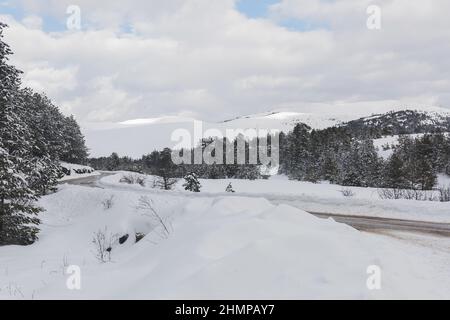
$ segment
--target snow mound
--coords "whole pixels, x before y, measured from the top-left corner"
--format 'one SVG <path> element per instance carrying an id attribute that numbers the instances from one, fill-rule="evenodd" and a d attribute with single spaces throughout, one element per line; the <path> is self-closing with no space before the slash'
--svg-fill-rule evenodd
<path id="1" fill-rule="evenodd" d="M 40 241 L 29 247 L 0 247 L 0 269 L 9 270 L 0 274 L 0 298 L 11 298 L 9 290 L 1 290 L 12 284 L 17 287 L 25 298 L 45 299 L 49 298 L 68 299 L 90 298 L 155 299 L 296 299 L 341 298 L 345 299 L 398 298 L 444 298 L 450 287 L 441 279 L 435 278 L 420 254 L 407 254 L 400 244 L 378 236 L 365 234 L 331 220 L 320 220 L 301 210 L 285 205 L 273 205 L 265 199 L 241 197 L 182 197 L 168 193 L 150 194 L 144 188 L 141 192 L 98 189 L 64 185 L 60 192 L 44 197 L 40 202 L 47 210 L 44 216 Z M 107 234 L 129 235 L 129 239 L 122 245 L 115 241 L 112 247 L 112 262 L 100 263 L 95 257 L 92 235 L 99 230 L 107 230 Z M 170 233 L 168 237 L 161 236 L 155 223 L 147 212 L 136 209 L 138 199 L 143 196 L 150 198 L 155 209 L 169 227 Z M 68 265 L 79 265 L 82 273 L 82 290 L 67 290 L 64 268 Z M 367 268 L 373 264 L 382 269 L 382 289 L 373 291 L 367 288 Z M 101 203 L 112 196 L 113 204 L 108 210 Z M 137 243 L 135 236 L 139 232 L 147 235 Z"/>

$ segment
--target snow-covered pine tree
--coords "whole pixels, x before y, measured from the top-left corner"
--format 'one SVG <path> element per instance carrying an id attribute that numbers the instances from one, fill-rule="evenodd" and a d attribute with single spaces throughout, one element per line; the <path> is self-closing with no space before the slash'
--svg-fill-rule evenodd
<path id="1" fill-rule="evenodd" d="M 12 52 L 7 44 L 3 40 L 3 31 L 6 25 L 0 22 L 0 245 L 13 244 L 30 244 L 36 239 L 38 230 L 36 226 L 40 222 L 35 215 L 41 210 L 34 205 L 36 198 L 34 192 L 28 186 L 25 173 L 29 167 L 30 154 L 30 135 L 27 127 L 22 119 L 24 115 L 20 105 L 21 100 L 19 94 L 20 79 L 19 77 L 20 71 L 7 63 L 8 57 Z"/>
<path id="2" fill-rule="evenodd" d="M 30 173 L 27 178 L 30 187 L 34 190 L 36 194 L 40 196 L 48 194 L 48 192 L 53 192 L 57 190 L 58 179 L 62 176 L 62 168 L 57 160 L 52 160 L 49 156 L 45 156 L 40 158 L 34 157 L 32 159 L 29 163 L 30 169 L 29 171 Z"/>
<path id="3" fill-rule="evenodd" d="M 226 188 L 226 190 L 224 191 L 234 193 L 235 191 L 234 192 L 233 188 L 231 181 Z"/>
<path id="4" fill-rule="evenodd" d="M 428 190 L 433 188 L 436 183 L 437 179 L 435 166 L 433 146 L 430 140 L 430 135 L 425 135 L 419 138 L 401 137 L 395 151 L 401 159 L 403 163 L 403 172 L 409 188 L 413 189 Z"/>
<path id="5" fill-rule="evenodd" d="M 11 160 L 7 151 L 2 148 L 0 143 L 0 246 L 5 245 L 28 245 L 34 242 L 37 238 L 37 234 L 39 230 L 37 226 L 40 222 L 36 215 L 42 210 L 34 205 L 36 198 L 33 192 L 28 186 L 26 181 L 22 174 Z"/>
<path id="6" fill-rule="evenodd" d="M 64 138 L 67 144 L 66 152 L 61 155 L 61 160 L 73 163 L 83 164 L 86 159 L 88 155 L 88 150 L 85 145 L 85 141 L 78 124 L 73 116 L 65 118 L 64 133 Z"/>
<path id="7" fill-rule="evenodd" d="M 435 185 L 437 181 L 437 177 L 435 167 L 434 153 L 433 146 L 430 135 L 424 135 L 423 137 L 417 138 L 415 142 L 418 167 L 417 178 L 418 178 L 419 188 L 422 190 L 431 190 Z"/>
<path id="8" fill-rule="evenodd" d="M 322 168 L 323 179 L 324 179 L 331 182 L 331 183 L 335 183 L 337 181 L 338 177 L 338 168 L 335 154 L 332 153 L 327 150 L 322 156 L 321 160 Z"/>
<path id="9" fill-rule="evenodd" d="M 307 173 L 311 159 L 310 150 L 310 137 L 309 130 L 312 128 L 302 123 L 298 123 L 294 128 L 292 132 L 288 135 L 287 139 L 287 145 L 285 165 L 285 170 L 290 178 L 299 180 L 303 180 L 307 177 Z"/>
<path id="10" fill-rule="evenodd" d="M 358 166 L 359 168 L 359 173 L 361 177 L 362 186 L 367 187 L 379 187 L 382 183 L 382 174 L 383 164 L 374 146 L 372 139 L 365 139 L 360 141 L 358 146 L 359 160 Z"/>
<path id="11" fill-rule="evenodd" d="M 59 162 L 59 158 L 63 149 L 64 140 L 62 139 L 61 132 L 64 117 L 46 96 L 35 93 L 30 89 L 23 89 L 21 92 L 23 111 L 23 118 L 30 132 L 31 146 L 31 158 L 27 163 L 27 180 L 31 188 L 39 195 L 45 195 L 48 191 L 52 191 L 56 190 L 57 183 L 62 171 Z"/>
<path id="12" fill-rule="evenodd" d="M 200 192 L 201 186 L 201 185 L 196 174 L 194 173 L 190 173 L 184 177 L 185 181 L 186 182 L 182 185 L 185 189 L 185 190 L 193 192 Z"/>

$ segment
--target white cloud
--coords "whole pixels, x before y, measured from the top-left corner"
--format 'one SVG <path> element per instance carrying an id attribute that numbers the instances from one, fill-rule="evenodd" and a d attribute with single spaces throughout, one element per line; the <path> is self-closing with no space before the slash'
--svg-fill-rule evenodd
<path id="1" fill-rule="evenodd" d="M 32 29 L 41 29 L 43 25 L 43 21 L 41 17 L 34 15 L 29 15 L 22 19 L 22 22 L 25 27 Z"/>
<path id="2" fill-rule="evenodd" d="M 377 0 L 382 9 L 382 31 L 371 31 L 366 28 L 366 7 L 374 1 L 360 0 L 322 1 L 318 0 L 285 0 L 271 7 L 271 19 L 249 19 L 235 10 L 233 0 L 105 1 L 79 0 L 83 29 L 79 32 L 44 32 L 37 19 L 19 22 L 8 18 L 11 28 L 7 32 L 7 38 L 16 54 L 13 60 L 25 73 L 25 83 L 39 90 L 44 90 L 68 111 L 73 113 L 82 121 L 123 121 L 129 119 L 181 114 L 212 120 L 219 120 L 237 115 L 263 111 L 289 105 L 305 108 L 311 103 L 321 102 L 331 104 L 346 101 L 412 101 L 418 104 L 431 102 L 450 107 L 450 61 L 450 21 L 446 15 L 450 10 L 450 3 L 446 0 L 425 1 L 419 0 Z M 22 0 L 29 16 L 49 15 L 64 20 L 66 7 L 73 1 L 50 0 L 34 1 Z M 294 31 L 281 27 L 276 23 L 287 18 L 305 20 L 321 28 L 309 31 Z"/>
<path id="3" fill-rule="evenodd" d="M 77 82 L 76 78 L 78 69 L 74 67 L 69 67 L 60 69 L 56 69 L 51 67 L 37 67 L 35 68 L 29 68 L 23 78 L 23 85 L 29 87 L 33 88 L 39 92 L 44 92 L 51 96 L 62 98 L 66 91 L 74 90 L 77 86 Z"/>

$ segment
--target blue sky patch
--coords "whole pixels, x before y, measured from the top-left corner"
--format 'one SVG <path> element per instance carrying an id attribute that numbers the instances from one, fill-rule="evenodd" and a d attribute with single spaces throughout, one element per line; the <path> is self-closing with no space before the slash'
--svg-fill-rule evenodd
<path id="1" fill-rule="evenodd" d="M 245 15 L 250 18 L 262 18 L 267 16 L 269 7 L 272 5 L 280 2 L 280 0 L 239 0 L 236 5 L 236 9 Z"/>
<path id="2" fill-rule="evenodd" d="M 239 0 L 236 5 L 236 9 L 247 17 L 256 19 L 257 18 L 270 18 L 270 14 L 269 10 L 270 6 L 275 4 L 280 3 L 280 0 Z M 292 18 L 284 18 L 277 20 L 271 20 L 276 24 L 285 28 L 289 30 L 296 31 L 309 31 L 319 29 L 330 29 L 326 24 L 322 24 L 312 23 L 311 21 L 303 20 Z"/>

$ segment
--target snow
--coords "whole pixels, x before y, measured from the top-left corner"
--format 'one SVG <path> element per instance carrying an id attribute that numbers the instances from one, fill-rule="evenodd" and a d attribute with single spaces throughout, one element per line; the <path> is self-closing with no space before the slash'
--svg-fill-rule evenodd
<path id="1" fill-rule="evenodd" d="M 445 174 L 438 174 L 437 177 L 437 186 L 444 187 L 450 187 L 450 176 L 449 176 Z"/>
<path id="2" fill-rule="evenodd" d="M 405 244 L 387 237 L 359 232 L 346 225 L 317 218 L 301 210 L 284 204 L 275 205 L 263 198 L 239 196 L 207 196 L 187 197 L 178 192 L 152 192 L 142 187 L 131 190 L 109 187 L 104 189 L 65 185 L 58 192 L 42 198 L 40 204 L 48 210 L 42 215 L 43 223 L 39 241 L 32 246 L 22 247 L 10 246 L 0 247 L 0 299 L 89 299 L 93 298 L 130 299 L 322 299 L 373 299 L 422 298 L 445 299 L 450 297 L 450 284 L 442 261 L 430 255 L 423 259 L 424 248 Z M 101 263 L 94 257 L 93 233 L 106 228 L 108 234 L 131 235 L 123 245 L 113 244 L 111 262 Z M 169 237 L 160 237 L 153 219 L 136 208 L 140 196 L 152 198 L 156 210 L 165 220 L 171 231 Z M 78 265 L 81 269 L 81 290 L 70 290 L 65 286 L 68 276 L 64 272 L 69 265 Z M 381 290 L 369 290 L 366 285 L 367 268 L 372 265 L 380 266 L 382 273 Z M 114 205 L 108 211 L 102 206 L 102 201 L 113 196 Z M 139 242 L 134 242 L 134 232 L 142 232 L 148 235 Z"/>
<path id="3" fill-rule="evenodd" d="M 385 160 L 387 160 L 393 153 L 393 147 L 394 147 L 399 144 L 398 143 L 399 135 L 394 135 L 396 136 L 386 136 L 382 138 L 376 139 L 373 140 L 374 145 L 378 152 L 378 155 L 384 159 Z M 385 146 L 388 146 L 389 148 L 385 150 L 384 149 Z"/>
<path id="4" fill-rule="evenodd" d="M 392 136 L 385 136 L 381 138 L 373 140 L 374 144 L 374 145 L 378 150 L 378 155 L 382 157 L 382 158 L 386 160 L 392 155 L 393 151 L 393 147 L 397 146 L 399 142 L 400 135 L 394 135 Z M 403 135 L 401 136 L 408 137 L 414 139 L 424 136 L 423 132 L 418 134 L 409 134 Z M 389 149 L 385 150 L 384 150 L 383 146 L 389 146 Z M 448 132 L 443 134 L 448 135 Z"/>
<path id="5" fill-rule="evenodd" d="M 450 223 L 450 203 L 399 199 L 395 200 L 380 199 L 378 189 L 374 188 L 347 187 L 326 183 L 313 183 L 291 180 L 284 176 L 274 176 L 267 180 L 219 179 L 215 180 L 199 179 L 202 186 L 200 196 L 205 197 L 228 196 L 225 190 L 230 181 L 237 195 L 248 197 L 262 197 L 276 204 L 286 204 L 310 212 L 363 216 L 446 223 Z M 124 173 L 120 173 L 102 178 L 100 185 L 104 187 L 113 187 L 122 189 L 139 191 L 144 190 L 148 192 L 157 193 L 162 191 L 152 188 L 155 177 L 147 176 L 146 188 L 136 185 L 126 185 L 119 182 Z M 185 180 L 181 179 L 177 184 L 173 192 L 186 197 L 192 197 L 199 196 L 183 190 L 182 184 Z M 342 193 L 342 189 L 349 189 L 355 194 L 351 197 L 345 197 Z"/>

